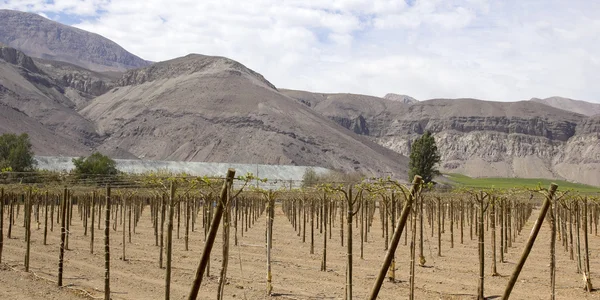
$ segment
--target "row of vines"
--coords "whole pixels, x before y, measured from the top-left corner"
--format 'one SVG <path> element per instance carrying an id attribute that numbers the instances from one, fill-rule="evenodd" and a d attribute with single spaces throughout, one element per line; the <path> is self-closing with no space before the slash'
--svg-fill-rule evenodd
<path id="1" fill-rule="evenodd" d="M 60 234 L 60 249 L 55 283 L 64 287 L 65 251 L 69 249 L 70 227 L 81 226 L 85 237 L 89 238 L 89 252 L 104 251 L 104 299 L 111 299 L 111 243 L 117 239 L 121 241 L 120 260 L 127 260 L 127 243 L 131 244 L 141 218 L 149 218 L 153 227 L 157 267 L 165 271 L 164 299 L 170 299 L 173 243 L 182 239 L 185 251 L 189 250 L 189 237 L 194 233 L 202 234 L 205 241 L 187 299 L 196 299 L 204 278 L 213 270 L 218 270 L 219 285 L 215 293 L 218 299 L 224 299 L 231 244 L 237 246 L 240 238 L 263 217 L 265 223 L 264 244 L 267 264 L 264 272 L 266 295 L 272 295 L 274 287 L 270 252 L 273 247 L 273 231 L 276 208 L 281 210 L 296 233 L 298 241 L 310 245 L 310 254 L 321 253 L 321 271 L 328 271 L 327 249 L 333 245 L 342 247 L 346 250 L 345 299 L 353 299 L 353 261 L 366 255 L 363 245 L 375 236 L 386 254 L 379 268 L 368 298 L 376 300 L 385 280 L 393 284 L 405 270 L 409 283 L 408 299 L 414 299 L 417 267 L 426 267 L 429 259 L 424 251 L 424 241 L 428 236 L 437 242 L 437 257 L 453 249 L 456 245 L 477 240 L 478 282 L 472 286 L 477 299 L 485 299 L 484 280 L 489 276 L 498 276 L 497 263 L 504 263 L 507 251 L 518 251 L 522 254 L 506 284 L 502 300 L 509 298 L 541 228 L 546 221 L 551 231 L 548 287 L 551 299 L 555 299 L 556 251 L 564 251 L 584 279 L 583 289 L 593 292 L 590 270 L 590 252 L 588 240 L 592 234 L 596 237 L 600 213 L 600 201 L 595 196 L 559 191 L 555 184 L 546 189 L 514 191 L 486 190 L 463 190 L 441 192 L 423 184 L 418 176 L 407 186 L 388 179 L 352 184 L 326 184 L 314 188 L 287 190 L 263 190 L 248 186 L 255 178 L 251 175 L 237 177 L 231 168 L 223 179 L 180 177 L 161 178 L 150 176 L 134 184 L 112 186 L 76 185 L 60 188 L 41 185 L 12 184 L 0 187 L 0 264 L 2 260 L 4 236 L 14 238 L 13 227 L 24 226 L 25 254 L 22 261 L 25 272 L 30 272 L 31 226 L 43 231 L 42 247 L 47 247 L 47 235 Z M 222 260 L 220 266 L 210 266 L 210 258 L 219 230 L 222 238 Z M 397 249 L 400 243 L 409 247 L 410 266 L 404 270 L 396 264 Z M 514 249 L 513 243 L 519 235 L 530 232 L 524 249 Z M 104 240 L 103 249 L 94 249 L 95 240 Z M 442 235 L 450 235 L 450 245 L 442 245 Z M 525 227 L 532 216 L 535 220 L 532 229 Z M 317 238 L 323 239 L 318 250 L 315 245 Z M 485 256 L 486 247 L 492 254 L 490 259 Z M 360 240 L 353 240 L 357 232 Z"/>

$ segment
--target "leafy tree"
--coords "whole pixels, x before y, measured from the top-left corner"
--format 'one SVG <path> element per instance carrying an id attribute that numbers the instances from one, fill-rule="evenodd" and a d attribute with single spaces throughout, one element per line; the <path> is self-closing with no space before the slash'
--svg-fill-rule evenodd
<path id="1" fill-rule="evenodd" d="M 118 173 L 115 161 L 109 157 L 102 154 L 98 152 L 96 152 L 86 158 L 87 157 L 73 158 L 72 161 L 75 167 L 74 171 L 72 171 L 76 174 L 85 175 L 91 174 L 98 175 L 113 175 Z"/>
<path id="2" fill-rule="evenodd" d="M 440 173 L 435 166 L 440 162 L 441 158 L 438 151 L 434 137 L 432 136 L 430 132 L 427 132 L 416 140 L 414 142 L 411 147 L 409 167 L 409 181 L 412 181 L 415 175 L 420 175 L 425 183 L 428 183 L 432 181 L 433 177 L 440 174 Z"/>
<path id="3" fill-rule="evenodd" d="M 319 180 L 319 178 L 316 172 L 313 168 L 307 168 L 304 173 L 303 175 L 302 184 L 303 187 L 311 187 L 317 184 Z"/>
<path id="4" fill-rule="evenodd" d="M 0 136 L 0 169 L 9 170 L 16 172 L 32 171 L 36 164 L 32 147 L 28 134 L 24 133 L 20 135 L 12 134 L 4 134 Z"/>

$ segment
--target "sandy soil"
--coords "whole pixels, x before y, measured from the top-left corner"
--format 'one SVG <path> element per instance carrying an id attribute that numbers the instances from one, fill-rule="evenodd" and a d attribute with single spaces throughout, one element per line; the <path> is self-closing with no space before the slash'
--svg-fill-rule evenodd
<path id="1" fill-rule="evenodd" d="M 56 278 L 59 246 L 59 227 L 55 224 L 53 232 L 49 232 L 48 245 L 43 246 L 43 223 L 40 230 L 32 223 L 31 270 L 36 275 L 24 273 L 23 262 L 25 248 L 22 215 L 13 228 L 13 239 L 5 240 L 0 279 L 0 299 L 81 299 L 79 289 L 87 291 L 94 297 L 102 297 L 104 270 L 101 231 L 96 229 L 95 253 L 89 254 L 89 235 L 84 237 L 82 223 L 76 214 L 71 228 L 70 247 L 65 256 L 65 283 L 73 289 L 59 289 L 54 282 Z M 316 231 L 315 255 L 309 255 L 309 227 L 307 231 L 307 243 L 302 243 L 302 237 L 297 235 L 279 207 L 277 207 L 274 230 L 273 267 L 274 298 L 289 299 L 343 299 L 345 282 L 345 247 L 341 247 L 338 221 L 328 244 L 327 272 L 320 272 L 322 245 L 322 235 Z M 476 240 L 470 240 L 467 226 L 464 244 L 460 244 L 460 230 L 455 230 L 455 247 L 450 250 L 450 230 L 443 234 L 442 257 L 437 257 L 437 239 L 431 236 L 431 230 L 426 225 L 425 244 L 426 267 L 416 267 L 416 299 L 474 299 L 476 292 L 478 266 Z M 164 299 L 165 270 L 158 267 L 159 247 L 155 246 L 152 226 L 147 208 L 130 243 L 126 244 L 126 261 L 121 260 L 122 246 L 121 225 L 117 232 L 111 231 L 111 287 L 113 299 Z M 265 299 L 266 257 L 264 247 L 264 215 L 243 236 L 238 232 L 240 246 L 233 246 L 233 230 L 228 274 L 229 282 L 225 289 L 225 299 Z M 549 255 L 549 230 L 545 223 L 510 299 L 546 299 L 550 298 Z M 366 298 L 385 254 L 379 221 L 376 219 L 369 235 L 369 242 L 365 244 L 364 259 L 360 259 L 360 236 L 356 234 L 354 240 L 354 296 L 357 300 Z M 190 236 L 190 251 L 184 251 L 184 227 L 182 222 L 179 240 L 175 229 L 171 299 L 186 299 L 203 245 L 203 230 L 199 227 Z M 600 299 L 600 291 L 589 294 L 584 291 L 581 276 L 576 273 L 576 265 L 561 248 L 558 240 L 557 245 L 557 299 Z M 498 263 L 499 277 L 490 277 L 490 247 L 486 243 L 486 262 L 485 295 L 491 299 L 499 299 L 523 247 L 533 223 L 533 216 L 506 256 L 506 263 Z M 409 248 L 404 245 L 404 236 L 397 252 L 397 283 L 384 282 L 379 299 L 408 299 Z M 209 278 L 204 280 L 198 299 L 215 299 L 221 258 L 221 239 L 219 235 L 213 251 Z M 590 235 L 592 282 L 600 286 L 600 237 Z"/>

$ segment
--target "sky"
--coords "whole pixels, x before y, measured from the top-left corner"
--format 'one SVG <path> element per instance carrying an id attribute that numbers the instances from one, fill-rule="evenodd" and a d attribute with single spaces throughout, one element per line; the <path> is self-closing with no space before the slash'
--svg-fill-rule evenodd
<path id="1" fill-rule="evenodd" d="M 51 19 L 105 36 L 142 58 L 153 61 L 162 61 L 194 53 L 223 56 L 233 59 L 262 74 L 277 87 L 322 92 L 342 92 L 382 96 L 388 93 L 406 94 L 419 99 L 467 97 L 499 101 L 511 101 L 560 96 L 600 103 L 600 17 L 600 1 L 591 0 L 270 0 L 10 0 L 0 0 L 0 7 L 37 13 Z"/>

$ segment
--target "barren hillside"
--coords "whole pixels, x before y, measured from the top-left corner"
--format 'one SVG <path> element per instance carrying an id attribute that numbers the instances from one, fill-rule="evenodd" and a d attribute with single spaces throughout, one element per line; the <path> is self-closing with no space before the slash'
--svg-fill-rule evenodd
<path id="1" fill-rule="evenodd" d="M 404 178 L 407 164 L 406 158 L 367 139 L 351 132 L 329 120 L 308 107 L 282 94 L 262 76 L 238 63 L 227 58 L 198 55 L 190 55 L 125 73 L 118 87 L 95 99 L 81 113 L 95 123 L 98 131 L 106 138 L 100 149 L 123 149 L 141 158 L 192 161 L 311 165 L 350 171 L 361 171 L 372 174 L 392 173 Z"/>
<path id="2" fill-rule="evenodd" d="M 425 131 L 433 131 L 442 155 L 442 171 L 462 173 L 473 176 L 529 177 L 561 178 L 600 186 L 600 114 L 597 104 L 557 97 L 516 102 L 495 102 L 472 99 L 438 99 L 419 101 L 407 95 L 388 94 L 384 98 L 353 94 L 330 94 L 278 89 L 260 74 L 231 59 L 194 54 L 150 65 L 103 37 L 51 21 L 34 14 L 0 10 L 0 42 L 9 46 L 0 46 L 0 132 L 30 133 L 37 154 L 76 156 L 98 150 L 118 158 L 262 164 L 284 164 L 318 166 L 346 171 L 359 171 L 369 174 L 392 175 L 405 180 L 410 143 Z M 39 58 L 32 58 L 10 46 L 17 47 Z"/>
<path id="3" fill-rule="evenodd" d="M 293 91 L 283 91 L 301 102 L 315 102 L 312 108 L 349 129 L 360 128 L 356 131 L 399 153 L 409 155 L 411 141 L 426 131 L 434 132 L 442 157 L 442 171 L 461 173 L 472 176 L 495 177 L 561 178 L 600 186 L 600 133 L 600 119 L 567 111 L 532 101 L 508 102 L 496 102 L 471 99 L 435 99 L 408 105 L 398 105 L 395 101 L 358 95 L 324 94 Z"/>
<path id="4" fill-rule="evenodd" d="M 600 114 L 600 104 L 587 102 L 586 101 L 576 100 L 571 99 L 562 97 L 550 97 L 544 99 L 536 98 L 532 98 L 531 101 L 542 103 L 551 106 L 561 109 L 589 116 Z"/>
<path id="5" fill-rule="evenodd" d="M 150 63 L 128 52 L 117 44 L 102 36 L 59 23 L 45 18 L 36 14 L 10 10 L 0 10 L 0 41 L 6 45 L 20 50 L 33 57 L 68 62 L 94 71 L 123 71 L 127 69 L 142 67 Z"/>
<path id="6" fill-rule="evenodd" d="M 88 152 L 94 144 L 96 136 L 93 124 L 79 115 L 74 109 L 75 105 L 69 98 L 64 95 L 64 89 L 51 78 L 38 68 L 31 58 L 19 51 L 8 47 L 0 47 L 0 129 L 3 133 L 7 132 L 20 133 L 27 132 L 30 136 L 36 153 L 49 155 L 58 153 L 76 155 Z"/>

